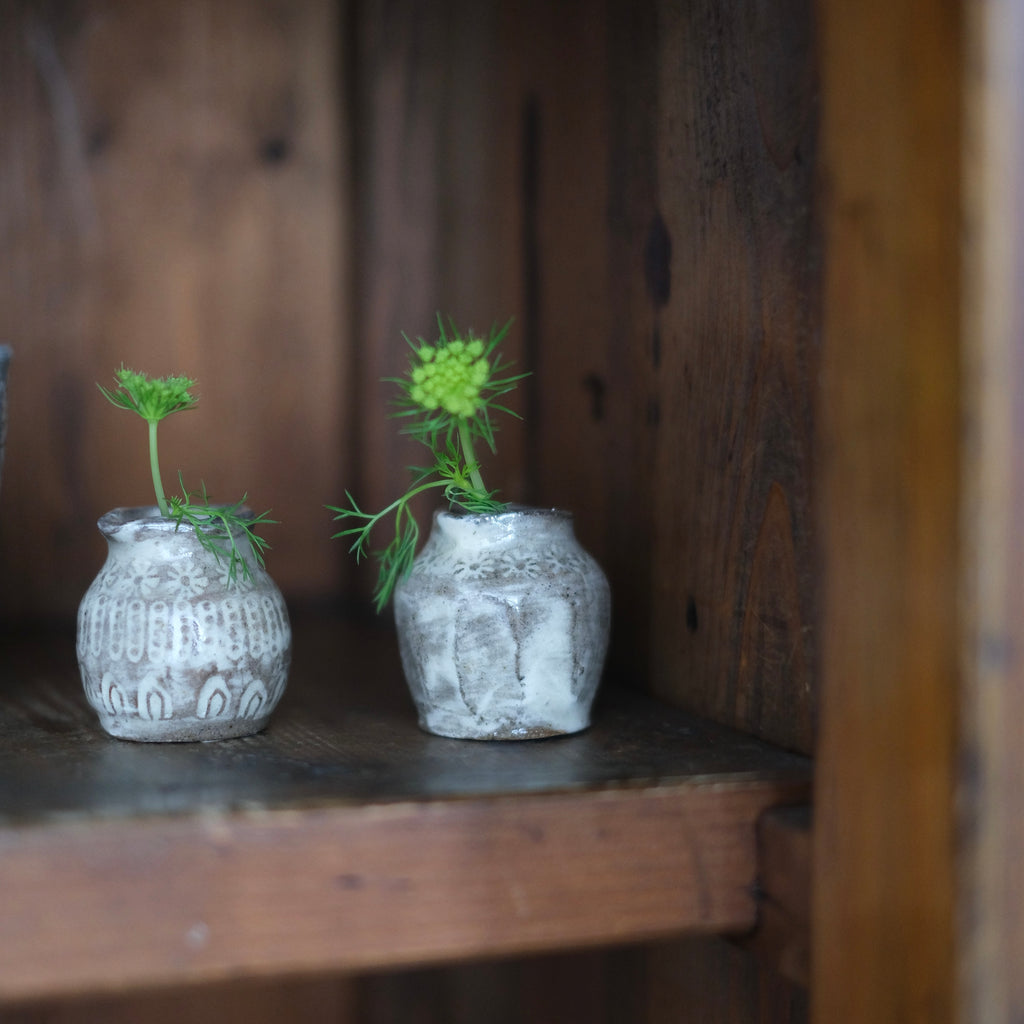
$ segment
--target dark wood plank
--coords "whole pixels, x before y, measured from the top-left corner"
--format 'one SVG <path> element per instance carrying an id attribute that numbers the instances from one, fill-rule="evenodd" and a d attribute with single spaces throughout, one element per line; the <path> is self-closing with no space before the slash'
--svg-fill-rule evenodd
<path id="1" fill-rule="evenodd" d="M 816 150 L 816 85 L 811 6 L 802 2 L 764 9 L 757 17 L 724 16 L 720 4 L 706 3 L 684 13 L 666 10 L 659 24 L 660 59 L 680 76 L 665 102 L 665 127 L 659 142 L 661 211 L 673 245 L 671 298 L 659 315 L 660 359 L 657 390 L 659 447 L 654 479 L 673 482 L 656 496 L 655 514 L 663 547 L 654 558 L 654 685 L 706 713 L 789 746 L 811 750 L 816 690 L 812 681 L 815 586 L 810 480 L 814 446 L 813 387 L 817 372 L 817 257 L 813 197 Z"/>
<path id="2" fill-rule="evenodd" d="M 628 597 L 616 623 L 622 659 L 648 659 L 650 685 L 662 696 L 790 747 L 810 751 L 814 745 L 816 568 L 812 496 L 820 248 L 814 198 L 817 139 L 817 84 L 813 6 L 799 1 L 745 12 L 711 3 L 612 5 L 611 169 L 611 349 L 606 450 L 601 470 L 611 484 L 608 562 Z"/>
<path id="3" fill-rule="evenodd" d="M 758 876 L 758 925 L 751 935 L 743 937 L 742 944 L 756 953 L 760 960 L 781 975 L 807 989 L 810 981 L 811 931 L 811 890 L 813 882 L 812 827 L 810 806 L 771 809 L 764 814 L 758 824 L 759 871 Z"/>
<path id="4" fill-rule="evenodd" d="M 644 1022 L 642 988 L 635 984 L 641 953 L 636 950 L 615 950 L 607 952 L 577 951 L 451 967 L 445 970 L 431 969 L 372 975 L 359 981 L 361 1024 L 392 1024 L 397 1021 L 415 1021 L 420 1024 L 527 1024 L 614 1024 L 619 1021 Z M 621 999 L 620 992 L 624 983 L 631 982 L 634 998 Z"/>
<path id="5" fill-rule="evenodd" d="M 134 993 L 110 994 L 53 1000 L 32 1001 L 15 1007 L 0 1005 L 0 1024 L 137 1024 L 142 1021 L 147 1024 L 272 1024 L 294 1021 L 329 1022 L 333 1024 L 363 1024 L 357 1008 L 357 980 L 350 977 L 328 977 L 315 979 L 236 980 Z"/>

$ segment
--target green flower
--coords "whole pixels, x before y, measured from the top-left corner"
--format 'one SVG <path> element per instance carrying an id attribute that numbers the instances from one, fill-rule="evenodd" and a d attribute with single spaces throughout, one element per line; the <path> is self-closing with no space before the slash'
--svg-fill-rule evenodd
<path id="1" fill-rule="evenodd" d="M 159 466 L 157 432 L 159 423 L 170 414 L 194 408 L 199 400 L 189 391 L 198 382 L 185 376 L 172 376 L 151 378 L 144 373 L 137 372 L 123 366 L 115 373 L 116 388 L 112 390 L 98 385 L 101 392 L 110 403 L 119 408 L 134 412 L 148 423 L 150 458 L 155 497 L 161 514 L 166 517 L 170 510 L 163 487 Z"/>
<path id="2" fill-rule="evenodd" d="M 115 373 L 116 389 L 112 390 L 100 386 L 100 390 L 111 403 L 121 408 L 135 412 L 149 423 L 156 423 L 175 412 L 193 408 L 199 400 L 189 392 L 198 382 L 185 376 L 170 376 L 159 378 L 150 378 L 144 373 L 137 372 L 123 366 Z"/>
<path id="3" fill-rule="evenodd" d="M 235 539 L 235 531 L 241 531 L 248 536 L 255 559 L 259 566 L 264 567 L 263 551 L 268 544 L 253 531 L 256 526 L 277 522 L 264 513 L 254 517 L 245 507 L 245 497 L 233 505 L 212 505 L 204 485 L 201 492 L 188 492 L 179 473 L 183 496 L 167 498 L 163 486 L 158 453 L 158 424 L 172 413 L 193 409 L 199 401 L 190 391 L 198 382 L 186 376 L 151 377 L 123 366 L 115 374 L 116 387 L 111 389 L 98 385 L 102 394 L 115 407 L 136 413 L 148 423 L 150 465 L 156 502 L 161 515 L 175 520 L 177 524 L 187 523 L 193 526 L 200 543 L 218 559 L 228 557 L 227 577 L 231 583 L 236 582 L 238 569 L 246 580 L 251 579 L 251 570 Z"/>
<path id="4" fill-rule="evenodd" d="M 410 377 L 409 398 L 429 412 L 441 408 L 453 416 L 467 418 L 473 416 L 484 404 L 483 390 L 491 373 L 490 364 L 484 354 L 484 342 L 479 339 L 453 340 L 439 347 L 424 345 L 414 352 Z"/>
<path id="5" fill-rule="evenodd" d="M 509 366 L 496 351 L 512 324 L 492 328 L 486 339 L 460 333 L 453 322 L 447 326 L 438 316 L 439 340 L 430 345 L 421 338 L 415 343 L 406 338 L 411 350 L 409 370 L 405 377 L 389 379 L 399 387 L 396 416 L 405 419 L 404 431 L 430 449 L 433 464 L 415 471 L 410 490 L 377 513 L 362 510 L 347 492 L 348 507 L 328 506 L 338 520 L 350 525 L 333 536 L 350 539 L 357 560 L 370 552 L 370 533 L 385 519 L 394 518 L 394 533 L 389 544 L 377 554 L 381 564 L 375 595 L 378 611 L 386 604 L 397 582 L 409 572 L 420 535 L 410 502 L 425 491 L 440 489 L 448 502 L 469 512 L 494 513 L 507 508 L 484 483 L 474 445 L 478 441 L 495 451 L 494 412 L 518 415 L 496 400 L 513 390 L 526 374 L 508 375 Z"/>
<path id="6" fill-rule="evenodd" d="M 457 443 L 469 462 L 475 462 L 472 440 L 479 439 L 493 452 L 495 448 L 493 412 L 514 413 L 496 400 L 513 390 L 525 374 L 507 375 L 508 366 L 497 350 L 511 326 L 511 320 L 501 328 L 493 327 L 486 338 L 461 333 L 452 321 L 447 326 L 439 315 L 437 341 L 429 344 L 420 337 L 415 343 L 405 338 L 411 350 L 409 369 L 405 377 L 389 379 L 399 387 L 396 416 L 406 420 L 404 430 L 430 448 L 437 458 L 459 434 Z"/>

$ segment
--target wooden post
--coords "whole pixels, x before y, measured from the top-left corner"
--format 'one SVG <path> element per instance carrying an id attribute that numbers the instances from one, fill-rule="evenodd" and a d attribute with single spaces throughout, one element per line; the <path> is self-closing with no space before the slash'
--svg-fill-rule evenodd
<path id="1" fill-rule="evenodd" d="M 821 3 L 822 157 L 826 262 L 818 488 L 823 571 L 822 702 L 816 782 L 812 998 L 814 1020 L 824 1024 L 955 1020 L 955 733 L 960 693 L 961 444 L 961 189 L 963 37 L 960 3 L 870 2 L 853 5 L 837 0 Z"/>

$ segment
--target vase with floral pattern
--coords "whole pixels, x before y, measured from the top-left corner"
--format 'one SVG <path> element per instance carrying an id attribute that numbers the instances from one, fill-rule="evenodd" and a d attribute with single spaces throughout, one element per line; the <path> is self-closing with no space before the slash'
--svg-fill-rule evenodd
<path id="1" fill-rule="evenodd" d="M 508 740 L 540 738 L 574 733 L 587 728 L 607 649 L 610 621 L 610 590 L 602 569 L 576 540 L 571 513 L 550 509 L 516 508 L 496 515 L 435 512 L 431 534 L 409 574 L 395 589 L 394 605 L 402 663 L 422 728 L 432 733 L 455 738 Z"/>
<path id="2" fill-rule="evenodd" d="M 219 557 L 202 545 L 193 527 L 165 518 L 153 507 L 115 509 L 102 517 L 97 524 L 109 547 L 106 562 L 81 601 L 78 614 L 77 653 L 85 694 L 108 734 L 123 739 L 145 741 L 217 740 L 250 735 L 263 729 L 285 690 L 291 655 L 291 627 L 282 593 L 253 556 L 244 533 L 234 538 L 251 571 L 228 578 L 228 556 Z"/>

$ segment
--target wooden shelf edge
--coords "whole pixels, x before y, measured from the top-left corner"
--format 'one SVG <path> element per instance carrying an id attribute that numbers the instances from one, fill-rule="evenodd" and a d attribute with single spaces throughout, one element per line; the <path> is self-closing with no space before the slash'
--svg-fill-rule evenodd
<path id="1" fill-rule="evenodd" d="M 0 830 L 0 886 L 6 905 L 0 920 L 0 1001 L 11 1001 L 247 976 L 366 969 L 535 952 L 575 946 L 625 943 L 679 933 L 733 933 L 753 928 L 757 919 L 758 821 L 766 808 L 807 800 L 807 786 L 789 779 L 718 782 L 706 779 L 651 787 L 450 800 L 344 805 L 83 823 L 55 821 Z"/>

